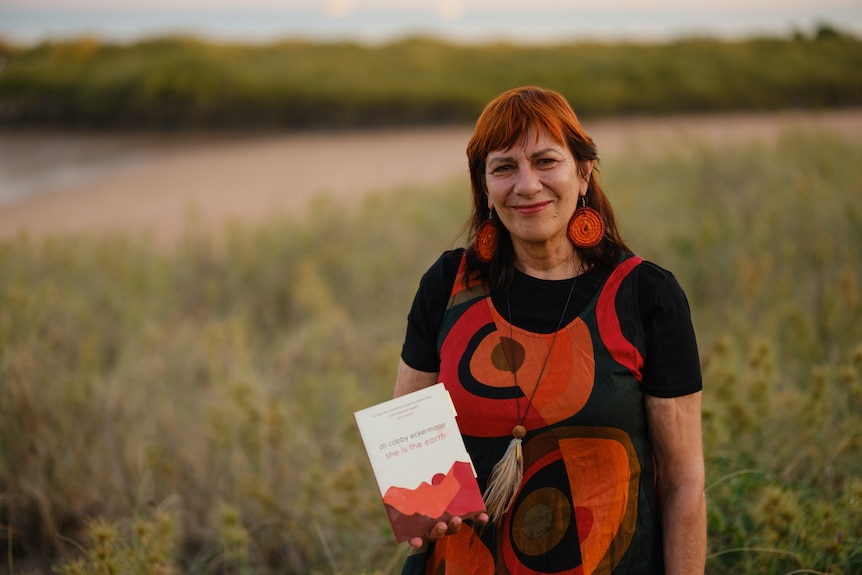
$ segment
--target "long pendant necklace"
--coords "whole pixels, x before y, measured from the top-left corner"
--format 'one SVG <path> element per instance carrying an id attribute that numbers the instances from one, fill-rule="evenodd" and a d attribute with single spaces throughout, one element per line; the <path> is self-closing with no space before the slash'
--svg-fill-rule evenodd
<path id="1" fill-rule="evenodd" d="M 523 458 L 521 444 L 527 430 L 523 424 L 541 382 L 572 297 L 577 280 L 583 270 L 579 269 L 573 281 L 561 315 L 538 376 L 536 384 L 531 391 L 523 413 L 520 407 L 520 389 L 517 379 L 517 371 L 514 360 L 514 343 L 511 307 L 508 290 L 506 294 L 506 298 L 510 336 L 508 345 L 503 344 L 503 350 L 514 381 L 517 421 L 512 431 L 513 438 L 501 460 L 494 466 L 484 496 L 486 510 L 492 523 L 497 521 L 511 508 L 523 477 Z"/>

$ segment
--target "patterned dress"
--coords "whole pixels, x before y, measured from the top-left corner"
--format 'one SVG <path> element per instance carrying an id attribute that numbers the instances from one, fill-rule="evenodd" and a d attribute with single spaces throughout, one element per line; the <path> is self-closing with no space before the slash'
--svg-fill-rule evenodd
<path id="1" fill-rule="evenodd" d="M 440 378 L 450 392 L 457 410 L 459 426 L 478 473 L 480 488 L 484 490 L 493 465 L 503 456 L 520 413 L 528 433 L 523 442 L 524 476 L 512 508 L 496 525 L 483 527 L 465 524 L 457 535 L 448 536 L 407 559 L 404 574 L 580 574 L 663 573 L 663 562 L 653 455 L 649 440 L 641 381 L 645 349 L 633 272 L 642 262 L 641 258 L 627 256 L 604 278 L 594 297 L 573 320 L 554 333 L 535 333 L 509 323 L 509 310 L 498 310 L 480 282 L 462 282 L 464 258 L 453 286 L 438 335 Z"/>

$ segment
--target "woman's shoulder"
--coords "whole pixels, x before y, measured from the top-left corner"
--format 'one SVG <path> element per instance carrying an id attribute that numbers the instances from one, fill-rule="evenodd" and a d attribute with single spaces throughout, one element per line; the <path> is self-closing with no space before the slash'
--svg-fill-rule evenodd
<path id="1" fill-rule="evenodd" d="M 604 279 L 621 271 L 623 275 L 620 280 L 621 287 L 627 292 L 633 294 L 637 301 L 641 317 L 646 320 L 657 307 L 688 307 L 687 298 L 675 275 L 669 270 L 650 260 L 642 259 L 631 254 L 625 254 L 615 267 L 598 269 L 595 277 Z"/>
<path id="2" fill-rule="evenodd" d="M 460 267 L 465 250 L 463 247 L 450 250 L 444 251 L 432 265 L 428 269 L 423 276 L 422 281 L 423 284 L 442 284 L 451 287 Z"/>
<path id="3" fill-rule="evenodd" d="M 642 314 L 649 314 L 656 306 L 663 307 L 667 306 L 688 309 L 688 302 L 685 293 L 676 276 L 669 270 L 649 260 L 642 260 L 636 268 L 637 271 L 633 278 Z"/>
<path id="4" fill-rule="evenodd" d="M 666 282 L 677 282 L 676 278 L 672 272 L 665 268 L 649 260 L 642 260 L 638 266 L 638 272 L 639 282 L 651 287 L 656 287 Z"/>
<path id="5" fill-rule="evenodd" d="M 601 266 L 591 270 L 593 276 L 603 281 L 612 275 L 623 273 L 622 282 L 628 281 L 633 282 L 639 293 L 654 291 L 667 282 L 676 283 L 676 279 L 673 273 L 653 262 L 631 254 L 624 254 L 614 266 Z"/>
<path id="6" fill-rule="evenodd" d="M 441 265 L 448 269 L 454 268 L 457 271 L 466 250 L 462 247 L 444 251 L 438 259 L 437 262 Z"/>

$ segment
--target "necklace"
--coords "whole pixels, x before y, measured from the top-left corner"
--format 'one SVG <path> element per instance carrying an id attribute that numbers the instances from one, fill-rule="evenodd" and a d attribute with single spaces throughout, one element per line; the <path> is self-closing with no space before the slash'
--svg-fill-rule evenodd
<path id="1" fill-rule="evenodd" d="M 523 476 L 523 459 L 521 445 L 527 431 L 523 424 L 543 377 L 571 300 L 577 280 L 583 271 L 581 267 L 573 281 L 547 353 L 541 367 L 536 383 L 531 392 L 522 414 L 520 406 L 520 389 L 517 379 L 517 370 L 514 366 L 514 342 L 511 306 L 508 290 L 506 294 L 508 320 L 510 331 L 510 345 L 502 345 L 507 363 L 514 379 L 514 384 L 517 419 L 512 431 L 513 437 L 503 457 L 493 468 L 484 497 L 487 511 L 492 522 L 496 522 L 509 510 L 515 498 Z"/>

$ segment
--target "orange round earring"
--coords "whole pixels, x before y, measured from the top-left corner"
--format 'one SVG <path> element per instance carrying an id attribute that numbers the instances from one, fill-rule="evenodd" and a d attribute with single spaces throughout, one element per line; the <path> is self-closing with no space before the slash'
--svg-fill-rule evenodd
<path id="1" fill-rule="evenodd" d="M 604 237 L 605 227 L 603 220 L 599 212 L 593 208 L 587 207 L 585 197 L 582 197 L 582 206 L 578 207 L 568 224 L 567 235 L 571 242 L 578 248 L 592 248 L 598 245 Z"/>
<path id="2" fill-rule="evenodd" d="M 489 263 L 493 257 L 497 247 L 498 233 L 496 225 L 492 219 L 492 212 L 489 212 L 489 218 L 481 223 L 477 229 L 474 244 L 474 248 L 478 258 L 483 263 Z"/>

